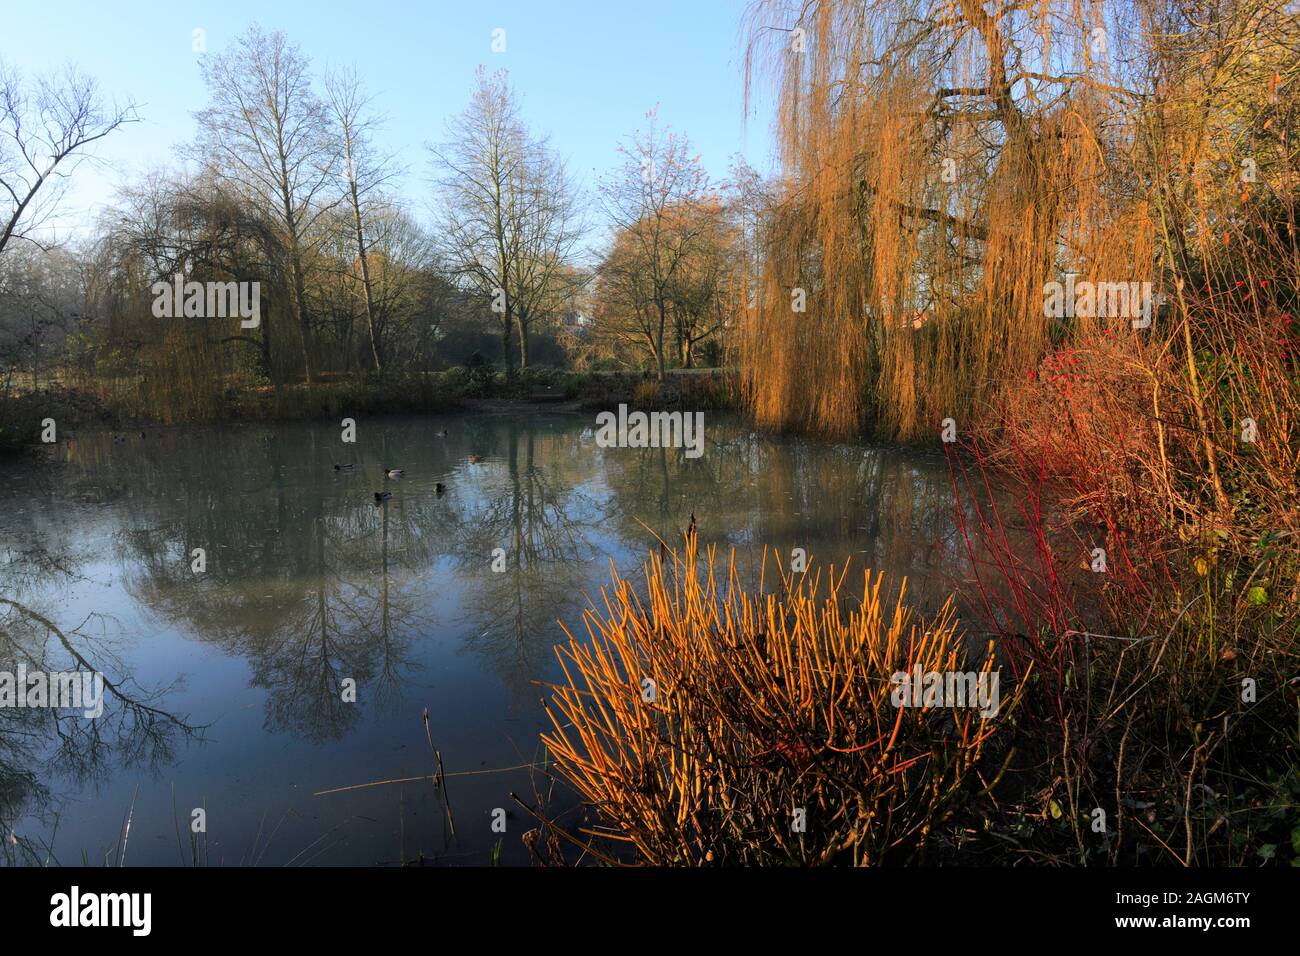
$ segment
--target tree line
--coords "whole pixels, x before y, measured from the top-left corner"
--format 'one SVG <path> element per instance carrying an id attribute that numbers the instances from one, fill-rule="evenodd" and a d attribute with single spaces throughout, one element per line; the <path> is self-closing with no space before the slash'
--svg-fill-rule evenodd
<path id="1" fill-rule="evenodd" d="M 740 160 L 726 182 L 712 182 L 685 136 L 667 128 L 651 110 L 647 127 L 618 147 L 621 164 L 590 191 L 572 175 L 559 149 L 529 124 L 507 74 L 480 69 L 468 103 L 425 148 L 428 194 L 413 202 L 400 188 L 410 171 L 377 144 L 386 119 L 355 67 L 314 68 L 308 56 L 286 35 L 252 26 L 224 50 L 199 59 L 207 102 L 193 114 L 198 133 L 178 148 L 178 167 L 150 171 L 123 185 L 89 234 L 61 244 L 49 240 L 63 190 L 94 144 L 140 118 L 135 104 L 110 101 L 93 79 L 74 69 L 34 78 L 0 66 L 0 351 L 6 395 L 64 372 L 79 381 L 126 383 L 172 405 L 174 417 L 202 416 L 230 389 L 259 384 L 274 389 L 335 378 L 435 372 L 470 361 L 493 361 L 507 381 L 534 365 L 665 370 L 726 362 L 742 285 L 740 264 L 755 236 L 751 221 L 765 182 Z M 254 328 L 231 321 L 180 322 L 153 316 L 151 286 L 179 275 L 187 282 L 258 282 L 263 308 Z"/>

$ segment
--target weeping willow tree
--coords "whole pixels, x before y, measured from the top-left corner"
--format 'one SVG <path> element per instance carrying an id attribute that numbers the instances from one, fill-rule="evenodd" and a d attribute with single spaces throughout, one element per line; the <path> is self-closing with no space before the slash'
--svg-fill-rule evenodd
<path id="1" fill-rule="evenodd" d="M 1150 85 L 1142 12 L 1126 4 L 1062 0 L 1011 2 L 983 0 L 765 0 L 750 9 L 747 89 L 759 75 L 776 78 L 783 185 L 770 225 L 762 273 L 752 277 L 741 351 L 749 401 L 762 422 L 848 436 L 866 427 L 900 439 L 932 433 L 943 418 L 968 419 L 993 399 L 1000 381 L 1029 371 L 1049 344 L 1070 331 L 1044 310 L 1044 284 L 1074 272 L 1080 281 L 1151 281 L 1157 268 L 1152 217 L 1140 197 L 1132 162 L 1135 121 Z"/>

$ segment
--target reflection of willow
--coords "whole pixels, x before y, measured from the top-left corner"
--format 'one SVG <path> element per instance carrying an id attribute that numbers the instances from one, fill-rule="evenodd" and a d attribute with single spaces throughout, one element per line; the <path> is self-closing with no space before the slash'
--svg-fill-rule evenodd
<path id="1" fill-rule="evenodd" d="M 80 784 L 105 780 L 117 766 L 155 771 L 172 762 L 178 742 L 202 736 L 202 728 L 157 706 L 174 687 L 147 690 L 137 686 L 129 674 L 120 676 L 122 664 L 105 649 L 102 633 L 95 639 L 93 651 L 80 627 L 65 632 L 45 615 L 11 599 L 0 597 L 0 669 L 13 674 L 21 662 L 28 671 L 103 673 L 102 715 L 88 720 L 81 711 L 61 711 L 51 708 L 0 708 L 0 830 L 9 836 L 17 819 L 27 813 L 43 815 L 50 795 L 44 780 L 51 776 L 65 776 Z M 6 839 L 4 857 L 8 862 L 41 862 L 46 851 L 25 838 Z"/>
<path id="2" fill-rule="evenodd" d="M 669 543 L 678 541 L 694 512 L 702 542 L 736 549 L 747 574 L 755 574 L 765 545 L 788 562 L 793 547 L 801 548 L 820 563 L 841 565 L 846 559 L 909 581 L 908 589 L 922 606 L 945 600 L 966 562 L 954 517 L 951 483 L 942 459 L 892 448 L 778 441 L 720 416 L 707 421 L 703 456 L 689 460 L 682 449 L 606 449 L 603 454 L 605 474 L 617 501 L 654 502 L 656 511 L 649 514 L 624 509 L 619 515 L 620 529 L 628 539 L 652 542 L 647 526 Z"/>
<path id="3" fill-rule="evenodd" d="M 267 729 L 285 730 L 313 739 L 339 738 L 359 716 L 362 704 L 392 705 L 401 684 L 416 616 L 418 572 L 432 563 L 447 523 L 446 511 L 418 498 L 375 507 L 351 486 L 331 485 L 325 493 L 289 488 L 283 474 L 290 467 L 311 467 L 332 475 L 328 449 L 301 448 L 303 436 L 290 436 L 298 441 L 232 443 L 228 454 L 247 455 L 253 447 L 253 460 L 220 467 L 205 459 L 171 463 L 172 472 L 186 477 L 182 495 L 160 499 L 162 512 L 134 517 L 135 531 L 120 537 L 124 576 L 132 596 L 185 631 L 249 660 L 254 685 L 268 690 Z M 231 468 L 243 473 L 270 474 L 269 487 L 243 497 L 229 494 Z M 203 575 L 192 574 L 190 553 L 194 547 L 205 547 L 208 565 Z M 357 705 L 343 701 L 343 680 L 357 681 Z M 186 446 L 200 457 L 211 445 Z"/>
<path id="4" fill-rule="evenodd" d="M 483 656 L 517 696 L 531 691 L 529 682 L 551 663 L 551 644 L 560 636 L 556 620 L 579 594 L 592 555 L 584 534 L 600 520 L 595 505 L 574 488 L 577 482 L 564 468 L 572 463 L 573 435 L 539 435 L 513 421 L 496 435 L 505 434 L 504 474 L 494 473 L 486 501 L 465 514 L 455 551 L 458 564 L 472 579 L 470 647 Z M 493 551 L 499 548 L 505 551 L 505 571 L 491 570 Z"/>

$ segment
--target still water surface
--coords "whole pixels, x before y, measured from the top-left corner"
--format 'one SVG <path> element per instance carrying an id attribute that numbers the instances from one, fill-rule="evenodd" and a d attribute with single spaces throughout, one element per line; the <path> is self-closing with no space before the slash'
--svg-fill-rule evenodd
<path id="1" fill-rule="evenodd" d="M 717 544 L 753 567 L 766 545 L 786 555 L 799 546 L 821 563 L 853 561 L 903 578 L 918 609 L 934 610 L 965 572 L 943 456 L 893 448 L 823 444 L 756 433 L 741 421 L 709 415 L 704 456 L 692 460 L 675 450 L 598 448 L 591 416 L 521 415 L 362 420 L 356 445 L 342 445 L 337 426 L 318 424 L 177 429 L 77 435 L 60 448 L 57 462 L 0 464 L 0 595 L 32 613 L 0 605 L 0 670 L 94 668 L 113 685 L 99 720 L 48 711 L 0 709 L 0 825 L 58 863 L 117 862 L 125 817 L 131 812 L 126 864 L 173 865 L 191 861 L 190 813 L 205 807 L 208 830 L 198 856 L 209 865 L 395 865 L 399 862 L 486 863 L 499 841 L 502 864 L 528 863 L 520 835 L 535 823 L 507 796 L 512 790 L 529 799 L 545 778 L 520 767 L 540 759 L 543 683 L 557 678 L 553 647 L 611 572 L 636 570 L 658 534 L 672 542 L 696 514 L 702 544 Z M 427 780 L 323 794 L 319 791 L 430 774 L 433 760 L 421 718 L 427 706 L 431 739 L 443 754 L 456 838 Z M 550 809 L 576 825 L 578 808 L 557 788 Z M 505 838 L 491 830 L 492 811 L 508 810 Z M 194 548 L 206 549 L 206 571 L 190 570 Z M 356 703 L 342 700 L 347 678 L 357 681 Z M 504 571 L 493 571 L 494 548 L 504 550 Z M 401 480 L 385 480 L 384 468 L 403 468 Z M 386 505 L 374 504 L 376 490 L 393 492 Z"/>

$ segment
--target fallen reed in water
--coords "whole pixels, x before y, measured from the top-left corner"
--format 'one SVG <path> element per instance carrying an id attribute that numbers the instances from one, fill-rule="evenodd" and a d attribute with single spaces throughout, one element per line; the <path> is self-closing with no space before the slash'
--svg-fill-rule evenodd
<path id="1" fill-rule="evenodd" d="M 961 706 L 896 707 L 892 676 L 900 672 L 965 672 L 965 650 L 949 603 L 933 621 L 923 622 L 896 597 L 883 594 L 883 578 L 866 573 L 862 601 L 847 599 L 848 569 L 829 570 L 823 593 L 820 573 L 782 574 L 776 593 L 745 590 L 733 557 L 721 567 L 712 548 L 700 557 L 692 534 L 683 551 L 648 558 L 641 592 L 618 573 L 602 592 L 603 605 L 585 611 L 586 638 L 557 648 L 565 676 L 548 708 L 555 730 L 543 736 L 560 772 L 597 811 L 603 825 L 583 832 L 589 840 L 605 837 L 630 844 L 639 861 L 654 864 L 873 864 L 922 856 L 935 830 L 988 782 L 979 770 L 998 719 L 1006 720 L 1010 701 L 1003 701 L 999 719 Z M 986 681 L 995 676 L 991 654 L 976 668 Z"/>

